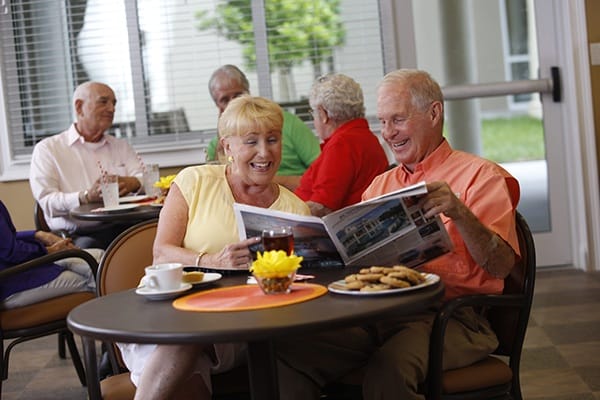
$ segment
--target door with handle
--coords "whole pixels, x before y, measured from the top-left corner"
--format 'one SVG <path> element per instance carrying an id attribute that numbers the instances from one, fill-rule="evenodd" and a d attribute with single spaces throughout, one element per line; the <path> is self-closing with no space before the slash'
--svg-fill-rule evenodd
<path id="1" fill-rule="evenodd" d="M 526 0 L 397 0 L 383 4 L 383 23 L 396 26 L 397 43 L 384 43 L 391 55 L 386 62 L 386 70 L 403 67 L 425 69 L 442 85 L 446 103 L 446 134 L 453 147 L 479 154 L 500 163 L 519 180 L 521 187 L 520 211 L 531 226 L 536 243 L 538 266 L 572 265 L 574 261 L 574 253 L 572 236 L 575 222 L 569 217 L 573 199 L 569 194 L 574 173 L 567 159 L 565 131 L 569 130 L 569 116 L 576 107 L 569 96 L 565 97 L 562 79 L 565 73 L 557 21 L 569 17 L 561 14 L 559 2 Z"/>

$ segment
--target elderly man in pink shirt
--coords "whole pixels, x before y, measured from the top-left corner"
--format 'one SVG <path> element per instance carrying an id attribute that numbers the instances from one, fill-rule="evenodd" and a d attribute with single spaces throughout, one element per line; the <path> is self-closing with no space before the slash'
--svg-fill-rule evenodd
<path id="1" fill-rule="evenodd" d="M 72 103 L 77 119 L 66 131 L 41 140 L 34 148 L 31 159 L 30 184 L 33 195 L 42 208 L 48 225 L 52 230 L 67 230 L 77 246 L 84 248 L 106 248 L 111 242 L 127 225 L 75 220 L 69 215 L 69 211 L 81 205 L 89 203 L 97 203 L 101 201 L 101 166 L 107 173 L 118 175 L 119 189 L 120 195 L 138 191 L 141 186 L 142 166 L 133 148 L 125 139 L 119 139 L 107 133 L 113 122 L 117 99 L 113 90 L 104 83 L 90 81 L 80 84 L 74 91 Z"/>
<path id="2" fill-rule="evenodd" d="M 446 286 L 446 299 L 473 293 L 502 293 L 503 282 L 520 256 L 515 225 L 515 213 L 520 194 L 518 182 L 497 164 L 474 155 L 452 149 L 443 136 L 444 109 L 442 92 L 438 84 L 424 71 L 403 69 L 392 72 L 384 77 L 378 89 L 377 113 L 381 123 L 383 136 L 399 166 L 376 177 L 362 195 L 364 200 L 425 180 L 429 191 L 422 204 L 428 218 L 440 213 L 454 245 L 454 251 L 424 265 L 422 270 L 439 275 Z M 422 314 L 399 319 L 381 321 L 367 329 L 360 327 L 329 332 L 278 344 L 281 398 L 292 399 L 318 399 L 321 387 L 358 367 L 366 366 L 363 384 L 363 399 L 384 399 L 423 400 L 424 396 L 418 392 L 418 386 L 425 381 L 429 354 L 429 337 L 435 313 L 434 309 Z M 450 369 L 465 366 L 485 357 L 497 347 L 497 339 L 485 316 L 473 309 L 465 308 L 448 326 L 444 351 L 444 369 Z"/>

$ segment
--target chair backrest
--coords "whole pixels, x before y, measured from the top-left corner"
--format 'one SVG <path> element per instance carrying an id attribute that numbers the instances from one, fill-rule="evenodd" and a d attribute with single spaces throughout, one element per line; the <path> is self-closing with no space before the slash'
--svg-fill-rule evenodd
<path id="1" fill-rule="evenodd" d="M 153 257 L 152 253 L 152 249 L 157 227 L 157 218 L 139 223 L 129 228 L 120 234 L 110 245 L 106 250 L 100 262 L 97 277 L 97 288 L 98 296 L 104 295 L 115 292 L 135 288 L 144 274 L 144 268 L 152 264 Z"/>
<path id="2" fill-rule="evenodd" d="M 116 292 L 135 288 L 145 273 L 144 268 L 152 264 L 153 258 L 152 250 L 157 228 L 158 219 L 153 219 L 136 224 L 124 231 L 114 239 L 106 250 L 99 264 L 97 275 L 97 295 L 101 296 Z M 115 374 L 127 371 L 118 348 L 114 343 L 109 343 L 107 349 L 110 362 Z"/>
<path id="3" fill-rule="evenodd" d="M 515 295 L 515 301 L 520 303 L 522 307 L 497 307 L 490 310 L 489 319 L 492 326 L 498 337 L 500 345 L 495 354 L 516 357 L 516 362 L 518 362 L 524 339 L 533 299 L 536 269 L 535 247 L 532 234 L 527 223 L 521 214 L 517 212 L 516 219 L 516 227 L 519 243 L 521 259 L 514 267 L 509 276 L 505 278 L 504 295 Z"/>
<path id="4" fill-rule="evenodd" d="M 41 207 L 37 201 L 36 201 L 34 205 L 34 221 L 36 230 L 41 231 L 45 231 L 49 232 L 51 231 L 48 225 L 44 215 L 42 207 Z"/>

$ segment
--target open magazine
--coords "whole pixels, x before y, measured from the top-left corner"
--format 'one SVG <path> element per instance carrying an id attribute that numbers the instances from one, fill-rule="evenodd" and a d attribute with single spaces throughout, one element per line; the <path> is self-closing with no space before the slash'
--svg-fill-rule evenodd
<path id="1" fill-rule="evenodd" d="M 304 258 L 302 265 L 308 267 L 387 265 L 403 264 L 409 267 L 415 267 L 452 250 L 452 243 L 439 216 L 427 219 L 418 204 L 419 198 L 428 192 L 424 181 L 417 184 L 338 210 L 321 218 L 310 216 L 305 216 L 235 203 L 234 208 L 241 239 L 260 235 L 263 229 L 281 225 L 291 225 L 294 233 L 294 252 Z"/>

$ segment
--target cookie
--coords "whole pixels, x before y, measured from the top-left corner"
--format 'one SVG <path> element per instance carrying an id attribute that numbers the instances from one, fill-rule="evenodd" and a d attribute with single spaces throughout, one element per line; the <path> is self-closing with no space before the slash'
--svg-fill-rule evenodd
<path id="1" fill-rule="evenodd" d="M 391 289 L 391 286 L 381 283 L 371 283 L 366 285 L 359 290 L 362 292 L 375 292 L 380 291 L 387 290 Z"/>
<path id="2" fill-rule="evenodd" d="M 198 271 L 193 271 L 189 272 L 184 273 L 182 278 L 182 282 L 187 283 L 191 283 L 193 284 L 202 282 L 204 277 L 204 272 Z"/>
<path id="3" fill-rule="evenodd" d="M 403 266 L 393 266 L 393 271 L 388 275 L 410 281 L 414 285 L 420 284 L 425 281 L 425 277 L 419 272 L 407 267 Z"/>
<path id="4" fill-rule="evenodd" d="M 384 276 L 384 274 L 380 273 L 368 273 L 364 274 L 358 274 L 357 277 L 358 280 L 368 282 L 379 282 L 380 278 Z"/>
<path id="5" fill-rule="evenodd" d="M 395 288 L 404 288 L 411 287 L 411 283 L 408 281 L 403 280 L 399 278 L 392 277 L 388 275 L 383 277 L 379 280 L 383 283 Z"/>
<path id="6" fill-rule="evenodd" d="M 366 285 L 365 282 L 357 280 L 349 282 L 346 282 L 346 288 L 350 290 L 355 290 L 363 288 Z"/>

